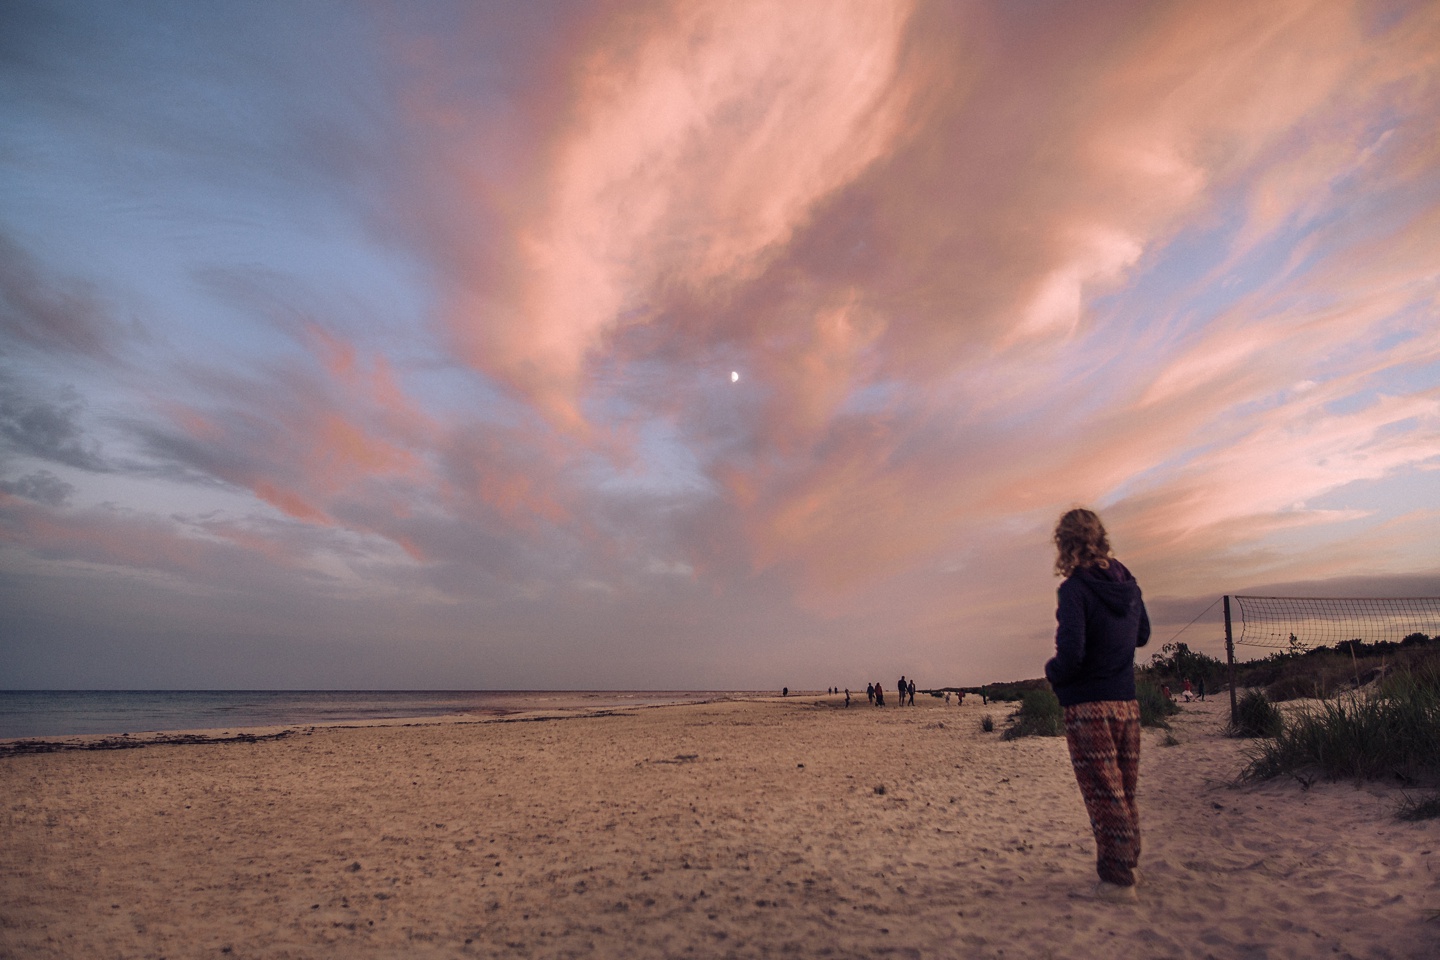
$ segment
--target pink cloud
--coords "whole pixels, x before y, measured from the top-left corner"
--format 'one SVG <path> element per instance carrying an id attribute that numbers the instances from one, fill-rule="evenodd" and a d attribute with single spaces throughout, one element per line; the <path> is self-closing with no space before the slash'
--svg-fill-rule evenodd
<path id="1" fill-rule="evenodd" d="M 457 289 L 449 320 L 470 362 L 521 391 L 559 424 L 578 427 L 586 362 L 618 327 L 651 320 L 667 290 L 715 292 L 753 278 L 809 218 L 816 204 L 863 172 L 899 136 L 907 92 L 897 66 L 907 8 L 872 4 L 791 5 L 712 3 L 688 5 L 651 17 L 621 17 L 575 58 L 573 70 L 556 81 L 571 84 L 567 111 L 556 119 L 555 140 L 541 152 L 540 193 L 510 212 L 512 235 L 505 261 L 513 272 L 499 284 Z"/>

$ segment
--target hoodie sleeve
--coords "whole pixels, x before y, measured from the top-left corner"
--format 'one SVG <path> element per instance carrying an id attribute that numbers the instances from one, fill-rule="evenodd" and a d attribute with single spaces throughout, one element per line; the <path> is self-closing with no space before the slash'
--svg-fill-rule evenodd
<path id="1" fill-rule="evenodd" d="M 1070 579 L 1061 584 L 1057 594 L 1057 606 L 1056 655 L 1045 664 L 1045 677 L 1053 684 L 1065 682 L 1073 677 L 1083 661 L 1085 650 L 1085 615 L 1081 589 Z"/>
<path id="2" fill-rule="evenodd" d="M 1146 646 L 1151 636 L 1151 625 L 1148 616 L 1148 612 L 1144 604 L 1143 599 L 1138 601 L 1140 604 L 1140 620 L 1136 644 L 1137 648 Z"/>

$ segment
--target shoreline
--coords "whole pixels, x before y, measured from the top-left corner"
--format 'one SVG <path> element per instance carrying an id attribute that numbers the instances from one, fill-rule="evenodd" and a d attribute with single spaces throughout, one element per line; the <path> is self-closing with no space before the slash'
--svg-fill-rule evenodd
<path id="1" fill-rule="evenodd" d="M 766 693 L 749 691 L 584 691 L 338 691 L 343 694 L 390 696 L 415 694 L 490 697 L 495 701 L 451 711 L 390 712 L 372 716 L 340 716 L 332 718 L 262 719 L 247 718 L 201 725 L 144 726 L 115 721 L 112 729 L 75 732 L 31 733 L 0 737 L 0 755 L 71 749 L 114 749 L 158 743 L 204 743 L 259 736 L 271 740 L 280 730 L 297 731 L 318 727 L 483 722 L 517 714 L 552 713 L 559 715 L 584 715 L 595 711 L 703 703 L 730 698 L 767 697 Z M 327 695 L 337 691 L 280 691 L 0 691 L 0 695 L 17 694 L 136 695 L 140 697 L 230 695 L 290 696 Z"/>
<path id="2" fill-rule="evenodd" d="M 527 708 L 485 708 L 450 714 L 385 717 L 274 724 L 233 725 L 202 728 L 151 730 L 129 733 L 66 734 L 50 736 L 0 738 L 0 761 L 9 756 L 70 751 L 97 751 L 135 749 L 152 746 L 195 745 L 263 742 L 310 734 L 323 729 L 359 729 L 389 727 L 441 726 L 595 718 L 642 710 L 696 706 L 725 702 L 761 702 L 772 698 L 767 695 L 721 693 L 707 699 L 587 707 Z M 828 695 L 800 693 L 787 698 Z"/>
<path id="3" fill-rule="evenodd" d="M 1097 956 L 1123 948 L 1140 957 L 1417 958 L 1432 955 L 1440 897 L 1440 822 L 1399 823 L 1391 815 L 1400 791 L 1387 785 L 1282 781 L 1234 787 L 1246 744 L 1219 735 L 1229 704 L 1185 704 L 1172 733 L 1145 731 L 1140 786 L 1143 884 L 1138 906 L 1101 904 L 1086 897 L 1094 882 L 1093 843 L 1062 738 L 1000 739 L 1010 705 L 924 703 L 882 710 L 825 695 L 796 694 L 568 716 L 495 718 L 470 722 L 316 727 L 305 735 L 234 744 L 156 744 L 145 750 L 15 754 L 0 762 L 0 817 L 0 954 L 32 957 L 241 955 L 389 957 L 776 956 Z M 995 733 L 980 731 L 985 713 L 995 717 Z"/>

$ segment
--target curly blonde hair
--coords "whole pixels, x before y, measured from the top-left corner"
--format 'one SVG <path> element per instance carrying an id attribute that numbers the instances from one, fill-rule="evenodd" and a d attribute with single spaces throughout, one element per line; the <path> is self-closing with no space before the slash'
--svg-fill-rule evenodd
<path id="1" fill-rule="evenodd" d="M 1064 514 L 1057 524 L 1053 537 L 1058 553 L 1055 565 L 1056 575 L 1068 577 L 1078 568 L 1089 566 L 1108 568 L 1111 551 L 1106 531 L 1098 515 L 1089 509 L 1075 508 Z"/>

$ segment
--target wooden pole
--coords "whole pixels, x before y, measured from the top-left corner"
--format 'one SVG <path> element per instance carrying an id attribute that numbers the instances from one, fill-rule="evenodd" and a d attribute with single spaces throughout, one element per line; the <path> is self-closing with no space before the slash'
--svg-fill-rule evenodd
<path id="1" fill-rule="evenodd" d="M 1230 601 L 1230 595 L 1224 595 L 1223 602 L 1226 642 L 1231 708 L 1231 722 L 1232 726 L 1238 723 L 1238 710 L 1235 677 L 1234 645 L 1233 640 Z"/>

